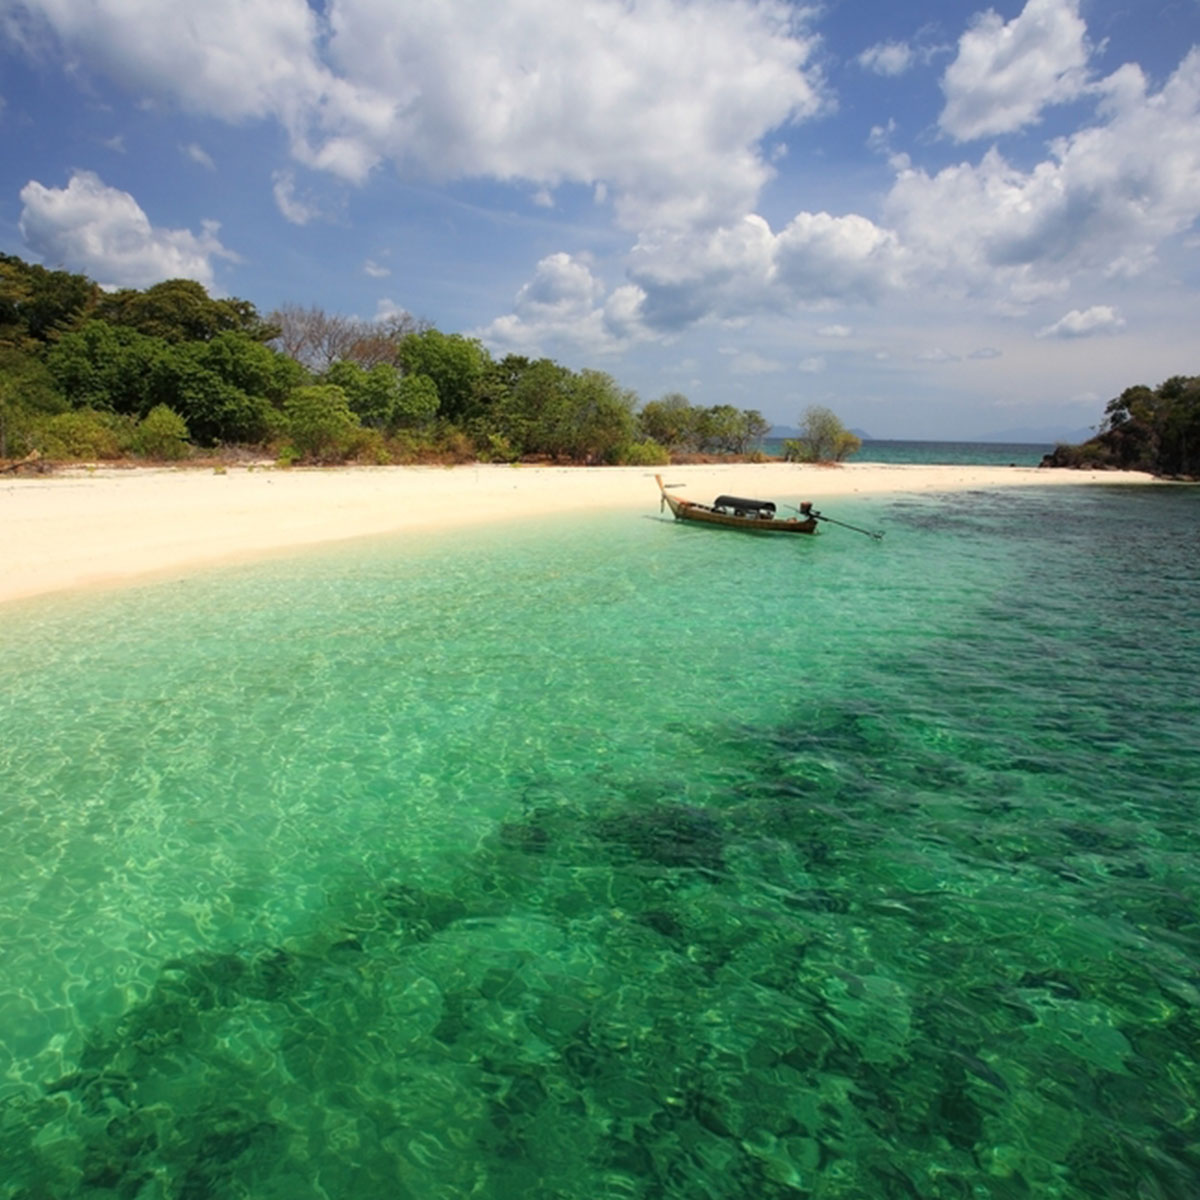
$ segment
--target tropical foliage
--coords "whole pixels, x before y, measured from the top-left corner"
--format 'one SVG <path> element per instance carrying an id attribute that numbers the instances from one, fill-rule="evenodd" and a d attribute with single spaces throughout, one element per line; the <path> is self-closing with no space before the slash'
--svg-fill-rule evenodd
<path id="1" fill-rule="evenodd" d="M 498 360 L 475 338 L 435 329 L 403 312 L 372 323 L 289 304 L 263 318 L 248 300 L 212 298 L 198 282 L 180 279 L 106 293 L 89 279 L 0 255 L 0 459 L 37 453 L 46 459 L 113 459 L 133 454 L 166 461 L 234 445 L 271 453 L 286 462 L 386 462 L 537 459 L 597 464 L 660 465 L 679 455 L 744 455 L 755 450 L 770 427 L 760 412 L 723 405 L 696 408 L 677 392 L 646 404 L 605 373 L 512 354 Z"/>
<path id="2" fill-rule="evenodd" d="M 1054 466 L 1106 467 L 1144 471 L 1163 476 L 1200 476 L 1200 377 L 1176 375 L 1152 389 L 1143 385 L 1129 387 L 1107 404 L 1101 430 L 1096 437 L 1080 445 L 1060 445 L 1048 459 L 1048 464 Z"/>

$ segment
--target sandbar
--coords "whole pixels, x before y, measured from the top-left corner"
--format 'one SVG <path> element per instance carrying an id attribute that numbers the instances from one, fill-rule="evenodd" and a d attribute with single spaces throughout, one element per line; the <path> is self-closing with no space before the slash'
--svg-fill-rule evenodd
<path id="1" fill-rule="evenodd" d="M 791 503 L 809 499 L 820 508 L 839 497 L 1039 486 L 1146 484 L 1153 478 L 1140 472 L 1067 470 L 1009 466 L 928 466 L 850 462 L 833 466 L 774 463 L 676 466 L 670 468 L 515 466 L 292 468 L 231 466 L 221 472 L 210 467 L 74 468 L 50 475 L 0 478 L 0 604 L 69 589 L 113 586 L 167 572 L 179 572 L 352 538 L 414 530 L 435 530 L 532 518 L 548 513 L 614 509 L 659 511 L 656 469 L 687 498 L 708 502 L 719 493 L 755 496 Z"/>

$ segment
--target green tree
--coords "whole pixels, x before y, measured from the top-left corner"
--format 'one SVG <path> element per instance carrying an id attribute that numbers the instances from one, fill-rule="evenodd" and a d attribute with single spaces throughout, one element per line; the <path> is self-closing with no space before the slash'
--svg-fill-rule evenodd
<path id="1" fill-rule="evenodd" d="M 298 388 L 289 395 L 284 404 L 288 434 L 295 449 L 304 457 L 319 462 L 342 461 L 350 451 L 355 432 L 360 426 L 342 389 L 336 385 L 324 384 Z"/>
<path id="2" fill-rule="evenodd" d="M 324 382 L 341 387 L 352 410 L 365 427 L 393 433 L 402 428 L 413 429 L 428 425 L 436 415 L 439 401 L 436 386 L 428 376 L 417 374 L 402 376 L 396 368 L 386 363 L 378 363 L 368 369 L 353 361 L 342 360 L 333 364 L 323 376 Z"/>
<path id="3" fill-rule="evenodd" d="M 130 328 L 117 327 L 98 319 L 88 321 L 78 330 L 66 334 L 50 347 L 46 357 L 47 366 L 59 389 L 72 407 L 105 410 L 142 416 L 154 406 L 153 381 L 159 361 L 170 353 L 167 344 L 160 339 L 147 337 Z"/>
<path id="4" fill-rule="evenodd" d="M 744 436 L 740 411 L 730 405 L 719 405 L 699 410 L 697 428 L 699 445 L 701 450 L 718 453 L 737 453 Z"/>
<path id="5" fill-rule="evenodd" d="M 15 256 L 0 254 L 0 346 L 33 346 L 51 341 L 61 333 L 74 327 L 100 294 L 98 286 L 86 277 L 27 263 Z"/>
<path id="6" fill-rule="evenodd" d="M 196 363 L 215 374 L 224 381 L 250 395 L 263 398 L 278 406 L 290 391 L 308 381 L 304 369 L 289 357 L 271 348 L 244 332 L 227 331 L 216 334 L 211 340 L 188 344 L 188 351 Z"/>
<path id="7" fill-rule="evenodd" d="M 392 411 L 389 431 L 393 432 L 399 429 L 420 429 L 429 425 L 437 415 L 439 400 L 437 389 L 432 379 L 422 374 L 404 375 L 399 380 L 395 405 Z"/>
<path id="8" fill-rule="evenodd" d="M 23 456 L 34 448 L 30 432 L 40 419 L 69 409 L 68 403 L 57 389 L 53 378 L 45 365 L 39 358 L 10 346 L 0 345 L 0 459 Z"/>
<path id="9" fill-rule="evenodd" d="M 562 432 L 561 441 L 568 456 L 575 461 L 589 463 L 616 462 L 620 452 L 633 441 L 636 425 L 634 413 L 637 397 L 633 392 L 620 388 L 610 375 L 596 370 L 584 370 L 572 379 L 567 390 L 567 403 L 562 410 L 566 427 Z"/>
<path id="10" fill-rule="evenodd" d="M 842 461 L 861 447 L 861 440 L 843 426 L 841 422 L 831 410 L 822 406 L 810 406 L 800 415 L 800 436 L 785 443 L 785 457 L 790 461 L 822 462 L 833 461 Z"/>
<path id="11" fill-rule="evenodd" d="M 699 438 L 699 413 L 682 393 L 668 393 L 659 399 L 645 404 L 638 417 L 639 426 L 643 436 L 652 440 L 662 446 L 674 450 L 698 450 Z"/>
<path id="12" fill-rule="evenodd" d="M 1080 446 L 1058 446 L 1050 460 L 1052 465 L 1071 466 L 1101 465 L 1140 470 L 1162 475 L 1200 475 L 1200 377 L 1171 376 L 1154 390 L 1142 384 L 1129 387 L 1107 404 L 1099 435 Z"/>
<path id="13" fill-rule="evenodd" d="M 501 412 L 497 414 L 499 431 L 519 454 L 544 455 L 555 458 L 566 457 L 568 453 L 571 370 L 544 357 L 532 363 L 520 374 Z"/>
<path id="14" fill-rule="evenodd" d="M 206 362 L 204 344 L 193 343 L 169 347 L 155 361 L 149 389 L 149 402 L 142 411 L 159 404 L 165 405 L 182 416 L 197 443 L 202 445 L 229 444 L 259 444 L 269 436 L 275 425 L 275 408 L 267 397 L 250 393 L 226 379 Z"/>
<path id="15" fill-rule="evenodd" d="M 104 296 L 96 303 L 96 315 L 112 324 L 132 328 L 143 334 L 173 343 L 210 340 L 222 332 L 240 332 L 258 341 L 269 341 L 279 333 L 278 328 L 263 321 L 252 303 L 234 298 L 212 300 L 201 283 L 188 279 L 170 279 L 141 291 L 126 288 Z"/>
<path id="16" fill-rule="evenodd" d="M 491 359 L 480 341 L 457 334 L 447 335 L 433 328 L 403 337 L 398 346 L 397 357 L 405 375 L 425 375 L 433 381 L 439 398 L 438 416 L 453 423 L 464 424 L 473 414 L 477 389 L 486 372 Z"/>

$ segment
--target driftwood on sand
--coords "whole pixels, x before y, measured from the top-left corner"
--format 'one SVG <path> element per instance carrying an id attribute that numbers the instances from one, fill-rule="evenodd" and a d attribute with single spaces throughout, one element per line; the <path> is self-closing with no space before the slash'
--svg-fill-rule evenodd
<path id="1" fill-rule="evenodd" d="M 42 474 L 47 473 L 52 470 L 51 464 L 43 461 L 38 450 L 33 450 L 22 459 L 14 461 L 6 465 L 0 466 L 0 474 L 7 473 L 19 474 L 22 469 L 27 469 L 35 473 Z"/>

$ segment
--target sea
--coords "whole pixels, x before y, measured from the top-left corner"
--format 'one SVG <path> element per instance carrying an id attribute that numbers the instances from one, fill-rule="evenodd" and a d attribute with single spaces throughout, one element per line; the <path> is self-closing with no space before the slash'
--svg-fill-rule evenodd
<path id="1" fill-rule="evenodd" d="M 851 457 L 852 462 L 933 465 L 1037 466 L 1044 456 L 1056 449 L 1052 443 L 1021 443 L 863 439 L 861 446 Z M 783 457 L 785 438 L 765 438 L 762 444 L 763 452 L 771 457 Z"/>
<path id="2" fill-rule="evenodd" d="M 843 499 L 825 512 L 882 538 L 827 524 L 816 537 L 773 539 L 676 525 L 649 494 L 645 508 L 367 540 L 130 586 L 6 605 L 0 619 L 0 1196 L 8 1200 L 462 1200 L 959 1200 L 1194 1200 L 1200 1189 L 1200 492 L 1193 486 L 1078 487 Z"/>

